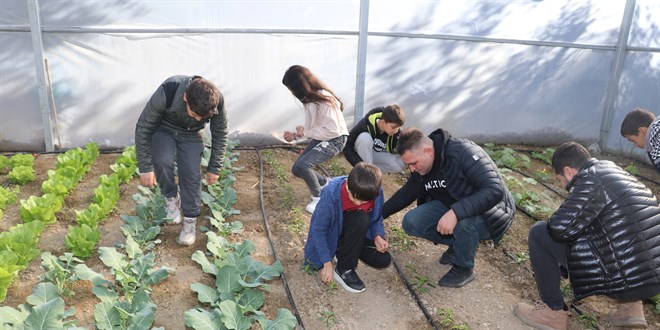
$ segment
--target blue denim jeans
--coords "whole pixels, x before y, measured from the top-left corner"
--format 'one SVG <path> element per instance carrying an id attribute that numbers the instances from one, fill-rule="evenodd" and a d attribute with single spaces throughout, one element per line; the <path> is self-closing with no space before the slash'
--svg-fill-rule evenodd
<path id="1" fill-rule="evenodd" d="M 432 200 L 421 205 L 413 209 L 406 214 L 403 219 L 402 226 L 405 232 L 410 235 L 427 239 L 436 244 L 443 244 L 453 247 L 455 256 L 455 265 L 460 267 L 473 269 L 474 265 L 474 258 L 479 241 L 491 239 L 487 226 L 481 216 L 472 217 L 459 220 L 452 235 L 442 235 L 436 231 L 438 221 L 450 209 L 441 202 L 436 200 Z"/>
<path id="2" fill-rule="evenodd" d="M 292 172 L 295 176 L 303 179 L 307 185 L 310 191 L 312 196 L 317 197 L 320 195 L 321 186 L 325 184 L 328 178 L 315 171 L 313 167 L 330 159 L 342 151 L 346 142 L 347 136 L 342 136 L 326 141 L 312 140 L 292 166 Z"/>

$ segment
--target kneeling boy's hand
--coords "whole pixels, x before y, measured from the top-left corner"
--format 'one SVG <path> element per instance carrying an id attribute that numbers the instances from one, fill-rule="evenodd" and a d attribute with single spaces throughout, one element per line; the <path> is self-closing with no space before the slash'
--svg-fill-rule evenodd
<path id="1" fill-rule="evenodd" d="M 333 267 L 331 262 L 325 262 L 320 274 L 322 282 L 327 283 L 332 282 L 333 280 Z"/>
<path id="2" fill-rule="evenodd" d="M 376 236 L 374 240 L 374 242 L 377 251 L 383 253 L 387 251 L 389 246 L 389 243 L 380 236 Z"/>

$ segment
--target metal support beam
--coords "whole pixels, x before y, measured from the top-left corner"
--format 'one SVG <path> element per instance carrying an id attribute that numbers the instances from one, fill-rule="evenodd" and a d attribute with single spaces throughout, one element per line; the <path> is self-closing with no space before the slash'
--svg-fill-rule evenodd
<path id="1" fill-rule="evenodd" d="M 357 65 L 355 99 L 354 122 L 356 122 L 362 118 L 364 113 L 365 82 L 366 70 L 366 64 L 368 37 L 369 0 L 360 0 L 360 16 L 359 25 L 358 44 Z"/>
<path id="2" fill-rule="evenodd" d="M 41 28 L 40 14 L 38 0 L 27 0 L 28 9 L 31 28 L 31 34 L 37 81 L 38 93 L 44 133 L 45 150 L 49 152 L 54 151 L 52 121 L 52 113 L 51 104 L 49 100 L 50 91 L 50 87 L 47 81 L 47 75 L 45 67 L 45 59 L 44 55 Z"/>
<path id="3" fill-rule="evenodd" d="M 627 0 L 620 29 L 616 48 L 616 52 L 610 75 L 603 112 L 599 142 L 601 150 L 605 150 L 607 146 L 608 138 L 612 124 L 613 116 L 615 109 L 618 93 L 618 89 L 625 59 L 627 50 L 627 46 L 635 8 L 636 0 Z"/>

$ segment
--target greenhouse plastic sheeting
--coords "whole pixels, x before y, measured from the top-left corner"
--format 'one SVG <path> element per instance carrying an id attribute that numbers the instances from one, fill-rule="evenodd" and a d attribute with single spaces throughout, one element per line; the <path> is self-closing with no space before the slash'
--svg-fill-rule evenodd
<path id="1" fill-rule="evenodd" d="M 302 108 L 280 81 L 288 65 L 304 64 L 325 81 L 345 103 L 345 117 L 349 126 L 354 123 L 360 10 L 361 1 L 118 1 L 40 1 L 44 57 L 49 59 L 61 146 L 68 149 L 94 140 L 107 149 L 132 144 L 135 123 L 150 95 L 163 80 L 174 74 L 199 74 L 215 82 L 226 97 L 230 131 L 279 136 L 304 120 Z M 394 1 L 369 1 L 365 97 L 363 113 L 375 107 L 398 102 L 406 110 L 406 126 L 416 126 L 428 132 L 442 126 L 457 136 L 468 137 L 480 142 L 499 142 L 550 145 L 573 139 L 588 145 L 599 141 L 613 64 L 626 1 Z M 5 0 L 0 1 L 0 150 L 44 150 L 44 138 L 27 1 Z M 637 0 L 627 46 L 641 49 L 628 49 L 615 96 L 612 120 L 606 146 L 609 150 L 642 155 L 617 133 L 622 119 L 629 110 L 640 105 L 660 115 L 660 13 L 660 1 Z"/>

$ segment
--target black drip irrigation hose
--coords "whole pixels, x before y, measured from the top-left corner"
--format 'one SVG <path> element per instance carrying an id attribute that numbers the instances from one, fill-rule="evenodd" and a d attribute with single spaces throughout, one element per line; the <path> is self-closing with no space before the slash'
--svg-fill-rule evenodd
<path id="1" fill-rule="evenodd" d="M 273 255 L 275 260 L 279 260 L 271 234 L 264 205 L 265 205 L 263 198 L 263 164 L 262 159 L 260 153 L 260 149 L 256 148 L 250 150 L 255 150 L 259 161 L 260 174 L 259 181 L 259 195 L 261 211 L 264 224 L 266 232 Z M 285 274 L 283 269 L 281 273 L 281 278 L 287 294 L 289 302 L 291 306 L 294 311 L 294 316 L 295 316 L 300 327 L 303 330 L 305 329 L 303 322 L 294 300 L 285 275 Z M 240 149 L 243 150 L 247 150 L 249 149 Z"/>
<path id="2" fill-rule="evenodd" d="M 393 265 L 406 286 L 408 290 L 413 297 L 418 306 L 421 310 L 429 324 L 431 325 L 433 329 L 437 330 L 441 329 L 435 324 L 435 322 L 432 317 L 426 308 L 421 301 L 418 295 L 399 266 L 394 257 L 391 252 L 391 256 Z"/>
<path id="3" fill-rule="evenodd" d="M 635 176 L 643 180 L 648 181 L 660 186 L 660 182 L 659 182 L 655 180 L 639 174 L 636 174 Z"/>
<path id="4" fill-rule="evenodd" d="M 534 180 L 542 185 L 547 189 L 551 191 L 557 195 L 563 198 L 564 198 L 568 197 L 566 195 L 547 184 L 539 180 L 536 180 L 533 176 L 529 174 L 514 168 L 507 166 L 503 166 L 506 168 L 514 172 L 524 176 L 528 178 L 534 179 Z"/>

